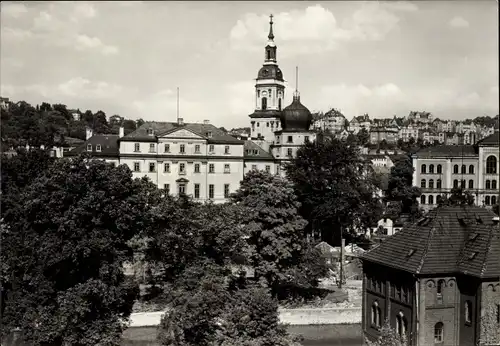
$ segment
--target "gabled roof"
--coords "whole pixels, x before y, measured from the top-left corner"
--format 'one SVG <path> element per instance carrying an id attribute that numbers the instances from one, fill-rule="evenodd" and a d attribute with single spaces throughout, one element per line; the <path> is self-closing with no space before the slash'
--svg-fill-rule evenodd
<path id="1" fill-rule="evenodd" d="M 492 134 L 484 138 L 477 143 L 480 146 L 496 146 L 498 147 L 500 143 L 499 138 L 499 132 L 498 130 L 494 130 L 496 131 Z"/>
<path id="2" fill-rule="evenodd" d="M 247 160 L 267 160 L 274 161 L 274 158 L 272 154 L 264 150 L 264 149 L 254 142 L 250 140 L 248 140 L 244 142 L 244 159 Z"/>
<path id="3" fill-rule="evenodd" d="M 485 278 L 500 276 L 500 253 L 498 225 L 494 224 L 493 219 L 496 215 L 484 207 L 468 206 L 446 206 L 435 208 L 419 221 L 408 226 L 362 256 L 363 261 L 376 263 L 415 274 L 426 275 L 450 273 L 460 273 Z"/>
<path id="4" fill-rule="evenodd" d="M 475 147 L 471 145 L 439 145 L 425 148 L 418 150 L 414 155 L 418 158 L 426 158 L 449 157 L 470 157 L 477 156 L 477 152 Z"/>
<path id="5" fill-rule="evenodd" d="M 204 138 L 210 143 L 217 144 L 239 144 L 243 145 L 243 141 L 237 139 L 211 124 L 199 123 L 188 123 L 180 124 L 172 122 L 147 122 L 131 133 L 120 139 L 120 141 L 152 141 L 156 142 L 158 136 L 172 132 L 178 129 L 185 129 L 199 135 Z M 153 136 L 148 134 L 149 129 L 153 130 Z M 211 137 L 208 136 L 210 132 Z"/>
<path id="6" fill-rule="evenodd" d="M 67 156 L 75 156 L 85 152 L 92 153 L 92 156 L 101 157 L 118 157 L 119 153 L 119 147 L 118 143 L 119 135 L 99 135 L 101 134 L 93 136 L 87 140 L 82 144 L 70 151 L 64 154 Z M 89 144 L 92 145 L 92 151 L 87 151 L 87 147 Z M 101 151 L 96 151 L 97 145 L 101 145 Z"/>

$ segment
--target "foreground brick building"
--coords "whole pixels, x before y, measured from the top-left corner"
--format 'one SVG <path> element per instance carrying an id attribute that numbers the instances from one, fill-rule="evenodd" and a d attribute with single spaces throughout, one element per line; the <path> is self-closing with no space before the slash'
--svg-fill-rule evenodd
<path id="1" fill-rule="evenodd" d="M 398 333 L 407 337 L 410 345 L 427 346 L 432 345 L 449 346 L 500 345 L 500 232 L 497 216 L 487 209 L 476 206 L 442 206 L 433 210 L 416 223 L 405 228 L 362 256 L 364 276 L 363 287 L 363 329 L 367 337 L 376 338 L 386 318 Z"/>

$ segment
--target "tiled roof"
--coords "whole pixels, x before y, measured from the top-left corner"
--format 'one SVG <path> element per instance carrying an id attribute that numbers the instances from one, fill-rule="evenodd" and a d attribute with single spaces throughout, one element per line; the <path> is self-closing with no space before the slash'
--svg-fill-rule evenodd
<path id="1" fill-rule="evenodd" d="M 244 142 L 244 159 L 247 160 L 247 159 L 252 160 L 274 160 L 274 158 L 272 154 L 264 150 L 264 149 L 254 142 L 250 140 L 248 140 Z"/>
<path id="2" fill-rule="evenodd" d="M 477 153 L 475 147 L 471 145 L 441 145 L 437 146 L 429 147 L 421 149 L 414 154 L 418 158 L 425 158 L 448 157 L 466 157 L 477 156 Z"/>
<path id="3" fill-rule="evenodd" d="M 281 111 L 275 110 L 257 110 L 248 116 L 251 118 L 279 118 L 281 115 Z"/>
<path id="4" fill-rule="evenodd" d="M 75 156 L 85 152 L 92 153 L 92 156 L 113 157 L 118 157 L 119 153 L 119 147 L 118 143 L 119 135 L 94 135 L 83 143 L 74 149 L 66 153 L 65 156 Z M 87 147 L 88 143 L 92 145 L 92 151 L 87 151 Z M 101 144 L 101 151 L 96 151 L 96 146 Z"/>
<path id="5" fill-rule="evenodd" d="M 478 145 L 483 146 L 497 146 L 500 144 L 499 137 L 499 132 L 497 129 L 494 133 L 486 137 L 478 142 Z"/>
<path id="6" fill-rule="evenodd" d="M 173 122 L 147 122 L 131 133 L 120 139 L 125 141 L 130 140 L 152 141 L 156 141 L 156 138 L 174 131 L 178 129 L 186 129 L 198 135 L 207 139 L 208 143 L 221 144 L 243 144 L 243 141 L 241 141 L 228 134 L 222 130 L 211 124 L 197 123 L 185 123 L 181 125 Z M 153 129 L 154 136 L 148 135 L 148 130 Z M 211 133 L 211 137 L 208 137 L 208 133 Z"/>
<path id="7" fill-rule="evenodd" d="M 498 225 L 493 224 L 494 213 L 484 208 L 476 206 L 442 206 L 434 209 L 418 222 L 408 226 L 388 239 L 384 242 L 363 255 L 363 260 L 376 263 L 417 274 L 426 275 L 442 273 L 453 273 L 457 272 L 484 278 L 500 276 L 500 253 Z"/>

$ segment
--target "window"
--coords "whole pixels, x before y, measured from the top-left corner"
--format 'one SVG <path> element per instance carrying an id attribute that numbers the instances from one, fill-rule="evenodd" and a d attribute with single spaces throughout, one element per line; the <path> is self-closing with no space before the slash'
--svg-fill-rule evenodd
<path id="1" fill-rule="evenodd" d="M 458 180 L 456 178 L 453 182 L 453 188 L 458 188 L 459 186 Z"/>
<path id="2" fill-rule="evenodd" d="M 154 162 L 150 162 L 149 165 L 149 171 L 150 173 L 155 172 L 156 168 L 155 170 L 155 164 Z"/>
<path id="3" fill-rule="evenodd" d="M 437 189 L 441 189 L 442 185 L 442 183 L 441 179 L 437 179 L 436 183 L 436 187 Z"/>
<path id="4" fill-rule="evenodd" d="M 268 173 L 272 172 L 271 171 L 271 166 L 270 165 L 266 165 L 265 167 L 265 171 Z"/>
<path id="5" fill-rule="evenodd" d="M 420 199 L 420 203 L 423 204 L 427 203 L 426 202 L 426 197 L 425 195 L 421 195 Z"/>
<path id="6" fill-rule="evenodd" d="M 410 302 L 408 300 L 409 293 L 407 288 L 403 286 L 402 289 L 402 301 L 406 303 Z"/>
<path id="7" fill-rule="evenodd" d="M 436 291 L 438 298 L 441 297 L 442 297 L 444 286 L 445 288 L 445 281 L 441 279 L 441 280 L 438 281 L 437 285 L 437 289 Z"/>
<path id="8" fill-rule="evenodd" d="M 164 172 L 166 173 L 170 173 L 170 163 L 164 163 Z"/>
<path id="9" fill-rule="evenodd" d="M 260 127 L 260 123 L 258 121 L 257 123 L 257 127 Z"/>
<path id="10" fill-rule="evenodd" d="M 198 145 L 195 145 L 195 153 L 200 153 L 200 145 L 196 144 Z"/>
<path id="11" fill-rule="evenodd" d="M 257 170 L 257 165 L 252 165 L 252 170 Z"/>
<path id="12" fill-rule="evenodd" d="M 230 173 L 230 164 L 224 164 L 224 173 Z"/>
<path id="13" fill-rule="evenodd" d="M 488 157 L 486 161 L 486 174 L 497 174 L 497 158 L 494 156 L 492 155 Z"/>
<path id="14" fill-rule="evenodd" d="M 229 146 L 225 146 L 225 154 L 229 154 L 230 152 L 230 147 Z"/>
<path id="15" fill-rule="evenodd" d="M 497 324 L 500 324 L 500 304 L 496 304 L 496 316 Z"/>
<path id="16" fill-rule="evenodd" d="M 437 167 L 437 174 L 442 174 L 442 165 L 438 164 Z"/>
<path id="17" fill-rule="evenodd" d="M 279 97 L 278 102 L 278 108 L 281 112 L 282 106 L 281 97 L 280 99 Z"/>
<path id="18" fill-rule="evenodd" d="M 293 150 L 290 148 L 288 148 L 287 151 L 287 156 L 292 157 L 293 155 Z"/>
<path id="19" fill-rule="evenodd" d="M 454 174 L 458 174 L 459 172 L 459 166 L 458 165 L 454 165 L 453 172 Z"/>
<path id="20" fill-rule="evenodd" d="M 469 179 L 468 186 L 469 189 L 473 189 L 474 187 L 474 182 L 472 179 L 470 181 Z"/>
<path id="21" fill-rule="evenodd" d="M 180 195 L 184 195 L 186 192 L 186 185 L 183 183 L 179 183 L 178 188 L 178 194 Z"/>
<path id="22" fill-rule="evenodd" d="M 186 145 L 182 144 L 180 146 L 180 153 L 185 153 L 185 146 Z"/>
<path id="23" fill-rule="evenodd" d="M 209 173 L 215 173 L 215 165 L 213 164 L 209 164 Z"/>
<path id="24" fill-rule="evenodd" d="M 291 136 L 287 136 L 287 143 L 293 143 L 293 137 Z"/>
<path id="25" fill-rule="evenodd" d="M 466 174 L 466 167 L 467 166 L 463 165 L 461 167 L 461 174 Z"/>
<path id="26" fill-rule="evenodd" d="M 431 179 L 429 181 L 429 189 L 433 189 L 434 187 L 434 181 L 435 180 Z"/>
<path id="27" fill-rule="evenodd" d="M 443 323 L 441 322 L 439 322 L 435 324 L 434 329 L 434 343 L 442 343 L 444 339 L 443 336 L 444 332 L 443 331 Z"/>
<path id="28" fill-rule="evenodd" d="M 485 205 L 490 205 L 490 196 L 486 196 L 485 199 Z"/>
<path id="29" fill-rule="evenodd" d="M 465 180 L 461 180 L 461 188 L 465 188 L 466 186 L 466 181 Z"/>
<path id="30" fill-rule="evenodd" d="M 474 174 L 474 165 L 470 165 L 469 168 L 469 174 Z"/>
<path id="31" fill-rule="evenodd" d="M 135 143 L 134 146 L 134 152 L 140 152 L 140 143 Z"/>
<path id="32" fill-rule="evenodd" d="M 214 198 L 214 186 L 215 185 L 211 184 L 209 186 L 209 198 L 212 199 Z"/>
<path id="33" fill-rule="evenodd" d="M 401 336 L 404 336 L 406 333 L 407 323 L 406 318 L 405 318 L 403 313 L 400 311 L 396 317 L 396 329 L 397 333 Z"/>
<path id="34" fill-rule="evenodd" d="M 491 183 L 491 189 L 496 190 L 497 188 L 497 182 L 496 180 L 492 180 Z"/>
<path id="35" fill-rule="evenodd" d="M 147 134 L 149 135 L 153 135 L 153 129 L 149 128 L 148 130 L 147 128 Z"/>
<path id="36" fill-rule="evenodd" d="M 138 162 L 134 162 L 134 172 L 140 172 L 140 163 Z"/>
<path id="37" fill-rule="evenodd" d="M 87 151 L 92 151 L 92 145 L 91 144 L 87 144 Z"/>
<path id="38" fill-rule="evenodd" d="M 200 164 L 198 163 L 197 162 L 194 166 L 194 173 L 200 173 Z"/>
<path id="39" fill-rule="evenodd" d="M 170 151 L 170 144 L 165 144 L 164 147 L 164 151 L 165 153 L 169 153 Z"/>
<path id="40" fill-rule="evenodd" d="M 209 152 L 212 153 L 215 151 L 214 145 L 210 145 L 209 148 Z"/>
<path id="41" fill-rule="evenodd" d="M 199 199 L 200 197 L 200 184 L 194 184 L 194 197 L 195 199 Z"/>
<path id="42" fill-rule="evenodd" d="M 485 187 L 487 190 L 491 189 L 491 182 L 490 180 L 486 180 Z"/>
<path id="43" fill-rule="evenodd" d="M 472 305 L 471 301 L 467 300 L 464 305 L 464 312 L 465 322 L 469 324 L 472 322 Z"/>
<path id="44" fill-rule="evenodd" d="M 212 136 L 212 132 L 210 131 L 208 132 L 207 133 L 207 137 L 211 138 Z"/>
<path id="45" fill-rule="evenodd" d="M 150 153 L 154 153 L 155 151 L 155 144 L 153 143 L 152 142 L 149 146 L 149 151 Z"/>
<path id="46" fill-rule="evenodd" d="M 381 323 L 381 309 L 379 306 L 377 301 L 375 301 L 372 306 L 371 313 L 371 318 L 372 326 L 377 328 L 380 327 Z"/>
<path id="47" fill-rule="evenodd" d="M 97 152 L 101 152 L 102 150 L 102 148 L 100 144 L 97 144 L 96 146 L 96 150 Z"/>
<path id="48" fill-rule="evenodd" d="M 434 205 L 434 197 L 433 195 L 429 195 L 428 200 L 428 204 L 432 205 L 433 203 Z"/>
<path id="49" fill-rule="evenodd" d="M 491 196 L 491 203 L 492 205 L 496 205 L 497 199 L 497 197 L 495 196 Z"/>
<path id="50" fill-rule="evenodd" d="M 432 164 L 430 165 L 429 166 L 429 173 L 432 174 L 434 173 L 434 165 Z"/>
<path id="51" fill-rule="evenodd" d="M 421 188 L 426 188 L 426 180 L 425 179 L 421 179 Z"/>
<path id="52" fill-rule="evenodd" d="M 422 165 L 421 166 L 421 173 L 424 174 L 425 174 L 427 170 L 425 169 L 427 168 L 425 164 L 424 164 Z"/>
<path id="53" fill-rule="evenodd" d="M 265 97 L 264 96 L 261 100 L 261 108 L 262 110 L 266 110 L 267 108 L 267 98 Z"/>
<path id="54" fill-rule="evenodd" d="M 309 142 L 309 136 L 305 136 L 304 142 L 306 143 Z"/>
<path id="55" fill-rule="evenodd" d="M 229 188 L 229 184 L 224 184 L 224 198 L 229 198 L 229 193 L 230 195 Z"/>
<path id="56" fill-rule="evenodd" d="M 170 185 L 168 184 L 164 184 L 164 186 L 165 194 L 168 195 L 170 194 Z"/>
<path id="57" fill-rule="evenodd" d="M 266 122 L 266 127 L 269 127 L 269 122 Z"/>
<path id="58" fill-rule="evenodd" d="M 180 163 L 179 166 L 179 174 L 183 174 L 187 173 L 185 171 L 185 163 Z"/>
<path id="59" fill-rule="evenodd" d="M 439 204 L 442 202 L 442 196 L 440 195 L 438 195 L 436 199 L 436 203 Z"/>

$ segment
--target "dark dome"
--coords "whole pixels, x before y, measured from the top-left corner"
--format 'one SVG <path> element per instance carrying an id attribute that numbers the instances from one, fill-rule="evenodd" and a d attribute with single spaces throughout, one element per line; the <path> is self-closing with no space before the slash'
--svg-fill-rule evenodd
<path id="1" fill-rule="evenodd" d="M 294 96 L 293 101 L 290 105 L 284 108 L 280 117 L 280 119 L 283 131 L 308 131 L 312 122 L 312 114 L 305 106 L 300 103 L 300 96 Z"/>
<path id="2" fill-rule="evenodd" d="M 269 64 L 271 65 L 265 65 L 259 70 L 257 79 L 276 79 L 280 81 L 283 81 L 283 76 L 282 72 L 278 66 L 277 65 L 273 65 Z"/>

